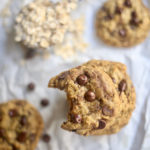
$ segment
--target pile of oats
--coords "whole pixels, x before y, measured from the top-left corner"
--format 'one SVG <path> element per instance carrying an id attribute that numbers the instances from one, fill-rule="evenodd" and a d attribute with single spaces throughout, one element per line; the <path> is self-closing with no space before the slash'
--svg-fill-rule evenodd
<path id="1" fill-rule="evenodd" d="M 83 51 L 86 47 L 87 45 L 82 38 L 84 30 L 84 19 L 85 18 L 81 17 L 77 19 L 73 19 L 71 16 L 71 12 L 76 9 L 77 5 L 77 1 L 75 0 L 72 1 L 68 0 L 64 0 L 60 2 L 54 3 L 53 3 L 48 0 L 35 0 L 27 5 L 21 10 L 16 19 L 15 32 L 16 32 L 15 36 L 15 40 L 16 42 L 20 42 L 27 47 L 37 49 L 47 50 L 53 48 L 54 52 L 58 55 L 60 55 L 65 58 L 72 55 L 77 51 Z"/>

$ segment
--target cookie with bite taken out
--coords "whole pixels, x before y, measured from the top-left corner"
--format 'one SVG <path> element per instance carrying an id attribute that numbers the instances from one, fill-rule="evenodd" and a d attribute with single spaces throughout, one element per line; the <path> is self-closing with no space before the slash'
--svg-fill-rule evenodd
<path id="1" fill-rule="evenodd" d="M 67 99 L 69 106 L 68 120 L 61 125 L 63 129 L 75 132 L 81 135 L 97 135 L 110 134 L 118 132 L 123 126 L 127 124 L 135 107 L 135 102 L 136 96 L 134 88 L 132 82 L 127 74 L 125 65 L 121 63 L 99 60 L 92 60 L 82 65 L 62 73 L 52 78 L 49 82 L 49 87 L 57 88 L 65 91 L 67 95 Z"/>

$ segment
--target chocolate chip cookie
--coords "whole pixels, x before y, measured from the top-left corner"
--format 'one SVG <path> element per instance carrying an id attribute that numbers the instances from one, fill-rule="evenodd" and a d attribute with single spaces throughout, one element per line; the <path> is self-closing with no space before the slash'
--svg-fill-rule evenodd
<path id="1" fill-rule="evenodd" d="M 112 46 L 121 47 L 130 47 L 138 44 L 142 42 L 147 36 L 149 32 L 150 28 L 150 14 L 149 10 L 145 7 L 141 0 L 109 0 L 104 4 L 102 8 L 98 11 L 96 19 L 96 30 L 98 37 L 99 37 L 107 44 Z"/>
<path id="2" fill-rule="evenodd" d="M 0 104 L 0 150 L 33 150 L 35 149 L 41 135 L 43 128 L 43 121 L 41 116 L 37 110 L 30 104 L 26 101 L 18 100 L 13 100 L 6 103 Z"/>
<path id="3" fill-rule="evenodd" d="M 49 83 L 49 87 L 59 88 L 61 90 L 65 90 L 67 95 L 67 99 L 69 106 L 68 120 L 62 124 L 62 128 L 71 131 L 75 132 L 81 135 L 95 135 L 110 134 L 118 132 L 125 124 L 127 124 L 135 107 L 135 91 L 132 83 L 129 77 L 126 72 L 126 66 L 120 63 L 114 62 L 95 60 L 91 60 L 91 61 L 70 70 L 62 73 L 55 77 L 51 79 Z"/>
<path id="4" fill-rule="evenodd" d="M 136 97 L 135 90 L 133 86 L 132 82 L 130 79 L 130 78 L 126 72 L 127 69 L 125 65 L 121 63 L 117 62 L 103 61 L 93 60 L 88 62 L 88 65 L 92 65 L 94 67 L 98 66 L 102 68 L 105 73 L 107 73 L 112 80 L 118 93 L 119 97 L 122 102 L 122 107 L 123 107 L 119 117 L 123 119 L 118 119 L 119 122 L 118 123 L 120 126 L 124 126 L 130 118 L 133 110 L 134 110 L 135 106 L 135 101 Z M 111 130 L 117 130 L 117 126 L 118 126 L 116 123 L 116 126 L 114 125 Z"/>

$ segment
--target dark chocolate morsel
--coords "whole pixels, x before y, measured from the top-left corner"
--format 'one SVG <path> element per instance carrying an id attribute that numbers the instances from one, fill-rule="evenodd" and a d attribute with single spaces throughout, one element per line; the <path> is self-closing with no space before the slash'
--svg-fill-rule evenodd
<path id="1" fill-rule="evenodd" d="M 124 5 L 130 8 L 131 7 L 132 7 L 131 1 L 129 0 L 125 0 Z"/>
<path id="2" fill-rule="evenodd" d="M 18 141 L 22 143 L 24 143 L 26 140 L 27 136 L 26 132 L 21 132 L 18 134 L 17 141 Z"/>
<path id="3" fill-rule="evenodd" d="M 90 90 L 86 92 L 84 97 L 85 97 L 86 100 L 90 102 L 94 101 L 96 97 L 94 92 Z"/>
<path id="4" fill-rule="evenodd" d="M 76 82 L 80 85 L 85 85 L 86 84 L 88 80 L 87 76 L 83 74 L 84 75 L 79 75 L 76 80 L 78 81 Z"/>
<path id="5" fill-rule="evenodd" d="M 9 110 L 9 115 L 10 117 L 14 117 L 18 116 L 18 113 L 16 109 L 13 109 Z"/>
<path id="6" fill-rule="evenodd" d="M 25 126 L 27 123 L 27 117 L 26 116 L 22 116 L 20 120 L 20 124 L 23 126 Z"/>
<path id="7" fill-rule="evenodd" d="M 71 114 L 71 121 L 74 123 L 81 123 L 82 122 L 82 118 L 81 115 L 77 114 Z"/>
<path id="8" fill-rule="evenodd" d="M 114 113 L 113 109 L 111 109 L 107 106 L 106 105 L 102 107 L 102 111 L 103 115 L 109 116 L 113 116 L 113 111 Z"/>
<path id="9" fill-rule="evenodd" d="M 99 119 L 99 124 L 98 129 L 104 129 L 106 126 L 106 122 L 105 121 L 101 119 L 100 121 Z"/>
<path id="10" fill-rule="evenodd" d="M 124 92 L 126 90 L 127 86 L 126 80 L 123 79 L 119 84 L 118 88 L 120 92 Z"/>
<path id="11" fill-rule="evenodd" d="M 41 106 L 45 107 L 49 105 L 49 100 L 45 98 L 41 100 Z"/>
<path id="12" fill-rule="evenodd" d="M 31 83 L 28 84 L 27 87 L 29 91 L 33 91 L 35 88 L 35 84 L 31 82 Z"/>
<path id="13" fill-rule="evenodd" d="M 49 142 L 51 138 L 50 135 L 46 134 L 43 134 L 42 139 L 44 142 L 48 143 Z"/>

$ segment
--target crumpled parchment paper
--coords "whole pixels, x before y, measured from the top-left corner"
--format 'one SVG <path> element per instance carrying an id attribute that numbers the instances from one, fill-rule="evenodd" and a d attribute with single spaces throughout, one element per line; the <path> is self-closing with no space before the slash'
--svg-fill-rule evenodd
<path id="1" fill-rule="evenodd" d="M 108 47 L 98 40 L 94 31 L 94 20 L 95 14 L 99 6 L 102 5 L 105 0 L 85 0 L 79 7 L 80 11 L 84 13 L 86 18 L 86 27 L 85 38 L 89 44 L 87 51 L 83 54 L 79 54 L 65 61 L 59 57 L 52 54 L 50 58 L 46 60 L 39 56 L 38 56 L 31 60 L 25 61 L 23 59 L 23 53 L 20 45 L 16 44 L 13 39 L 13 28 L 11 24 L 7 25 L 8 32 L 6 32 L 2 24 L 3 20 L 1 17 L 0 21 L 0 32 L 1 30 L 0 39 L 0 102 L 4 102 L 13 99 L 26 99 L 38 109 L 43 117 L 45 122 L 45 131 L 51 135 L 51 141 L 48 143 L 39 142 L 37 150 L 109 150 L 150 150 L 150 36 L 141 44 L 135 47 L 125 49 Z M 99 136 L 83 137 L 70 132 L 65 131 L 60 128 L 61 123 L 66 119 L 67 112 L 66 111 L 66 97 L 64 92 L 54 89 L 48 89 L 47 86 L 49 79 L 53 76 L 63 71 L 94 58 L 97 59 L 104 59 L 108 60 L 119 61 L 126 64 L 128 68 L 128 72 L 135 86 L 137 95 L 136 108 L 128 125 L 123 128 L 119 133 L 112 135 Z M 11 6 L 13 11 L 10 18 L 7 21 L 12 23 L 16 14 L 27 1 L 14 0 Z M 29 82 L 33 82 L 36 84 L 36 88 L 34 92 L 27 92 L 26 86 Z M 50 106 L 43 108 L 40 105 L 41 98 L 48 98 L 50 101 Z M 1 0 L 0 10 L 4 7 L 6 2 L 5 0 Z"/>

